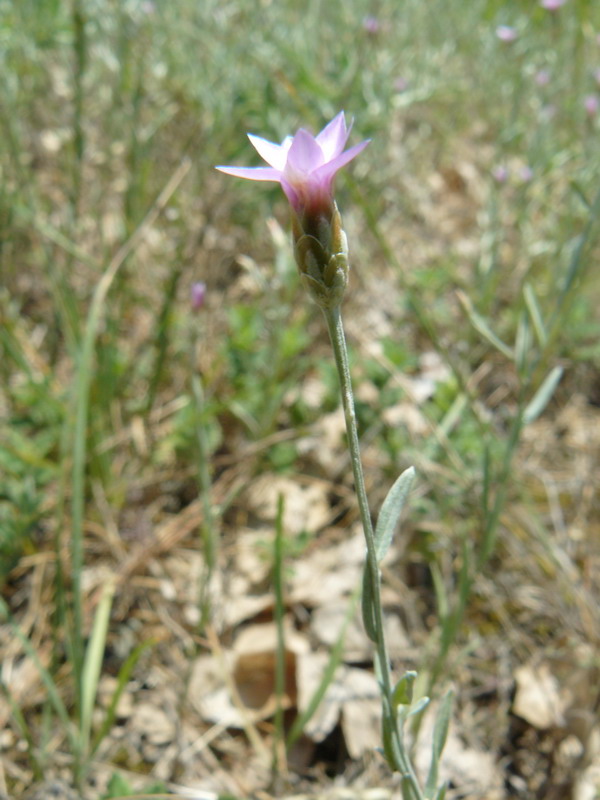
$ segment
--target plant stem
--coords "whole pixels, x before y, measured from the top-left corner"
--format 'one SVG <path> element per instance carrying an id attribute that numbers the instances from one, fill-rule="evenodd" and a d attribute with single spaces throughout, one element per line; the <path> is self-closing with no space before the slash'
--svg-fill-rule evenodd
<path id="1" fill-rule="evenodd" d="M 401 772 L 403 776 L 402 788 L 404 797 L 408 800 L 422 800 L 423 796 L 402 739 L 397 722 L 392 695 L 392 685 L 389 662 L 385 640 L 383 614 L 380 591 L 380 573 L 377 559 L 375 538 L 366 491 L 362 466 L 348 356 L 340 307 L 323 309 L 327 324 L 340 383 L 348 442 L 359 509 L 367 547 L 367 560 L 366 569 L 369 575 L 372 592 L 372 601 L 376 635 L 376 662 L 378 677 L 382 694 L 384 730 L 387 726 L 392 742 L 390 752 L 386 752 L 386 756 L 391 766 Z"/>
<path id="2" fill-rule="evenodd" d="M 200 630 L 204 631 L 210 620 L 211 610 L 211 602 L 210 589 L 215 567 L 217 561 L 218 541 L 218 534 L 215 527 L 214 509 L 212 503 L 212 483 L 209 467 L 209 449 L 207 433 L 204 420 L 204 391 L 200 374 L 194 373 L 192 377 L 192 389 L 195 407 L 198 417 L 195 427 L 198 458 L 198 468 L 197 477 L 203 512 L 201 531 L 205 564 L 201 577 L 199 596 Z M 195 335 L 191 347 L 192 359 L 194 364 L 195 342 Z"/>

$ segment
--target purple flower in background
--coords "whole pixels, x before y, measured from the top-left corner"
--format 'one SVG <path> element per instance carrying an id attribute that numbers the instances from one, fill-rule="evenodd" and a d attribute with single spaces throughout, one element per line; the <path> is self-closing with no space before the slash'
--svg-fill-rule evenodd
<path id="1" fill-rule="evenodd" d="M 206 284 L 202 282 L 196 282 L 191 286 L 190 295 L 191 306 L 193 311 L 199 311 L 202 307 L 204 305 L 206 293 Z"/>
<path id="2" fill-rule="evenodd" d="M 551 11 L 555 11 L 565 4 L 566 0 L 541 0 L 540 5 L 545 9 Z"/>
<path id="3" fill-rule="evenodd" d="M 514 42 L 518 37 L 517 30 L 513 27 L 506 25 L 501 25 L 496 28 L 496 34 L 497 38 L 506 43 Z"/>
<path id="4" fill-rule="evenodd" d="M 584 99 L 584 107 L 587 114 L 590 118 L 595 117 L 600 109 L 600 96 L 593 94 L 587 95 Z"/>
<path id="5" fill-rule="evenodd" d="M 218 170 L 231 175 L 251 180 L 279 182 L 294 210 L 300 214 L 316 215 L 320 213 L 330 216 L 332 205 L 333 181 L 337 171 L 357 156 L 368 145 L 369 139 L 344 151 L 352 127 L 346 125 L 345 116 L 342 110 L 316 137 L 302 127 L 292 136 L 286 137 L 280 145 L 251 134 L 247 136 L 259 154 L 270 166 L 266 167 L 251 167 L 217 166 Z"/>
<path id="6" fill-rule="evenodd" d="M 551 75 L 550 70 L 546 68 L 542 68 L 536 73 L 534 77 L 535 83 L 539 86 L 546 86 L 550 83 Z"/>
<path id="7" fill-rule="evenodd" d="M 373 15 L 367 15 L 363 20 L 362 24 L 363 28 L 368 34 L 372 35 L 376 35 L 380 31 L 381 27 L 379 20 Z"/>
<path id="8" fill-rule="evenodd" d="M 398 77 L 394 82 L 393 87 L 396 92 L 401 93 L 407 90 L 409 86 L 409 81 L 402 77 Z"/>
<path id="9" fill-rule="evenodd" d="M 509 171 L 507 167 L 503 165 L 498 165 L 493 168 L 491 172 L 492 176 L 497 183 L 501 184 L 505 183 L 508 179 L 509 175 Z"/>

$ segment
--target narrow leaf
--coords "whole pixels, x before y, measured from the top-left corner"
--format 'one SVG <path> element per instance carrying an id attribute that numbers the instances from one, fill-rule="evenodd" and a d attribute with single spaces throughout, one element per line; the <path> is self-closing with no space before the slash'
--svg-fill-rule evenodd
<path id="1" fill-rule="evenodd" d="M 99 730 L 96 734 L 92 745 L 89 754 L 93 756 L 100 744 L 111 729 L 115 719 L 117 712 L 118 703 L 136 665 L 140 657 L 146 649 L 155 645 L 156 640 L 148 640 L 137 645 L 124 662 L 119 671 L 117 677 L 117 684 L 101 726 Z"/>
<path id="2" fill-rule="evenodd" d="M 535 331 L 539 346 L 543 348 L 547 342 L 547 334 L 541 311 L 534 290 L 530 284 L 526 283 L 524 287 L 523 293 L 526 306 Z"/>
<path id="3" fill-rule="evenodd" d="M 28 639 L 14 620 L 4 600 L 0 598 L 0 619 L 7 621 L 16 637 L 35 666 L 48 694 L 48 698 L 58 717 L 63 724 L 65 732 L 68 737 L 74 752 L 78 752 L 78 740 L 67 709 L 59 693 L 56 683 L 48 670 L 44 667 L 32 642 Z"/>
<path id="4" fill-rule="evenodd" d="M 515 341 L 515 364 L 520 375 L 526 370 L 527 358 L 531 343 L 531 338 L 529 320 L 524 311 L 519 316 Z"/>
<path id="5" fill-rule="evenodd" d="M 392 699 L 395 712 L 400 705 L 410 705 L 413 700 L 413 696 L 414 684 L 418 674 L 414 671 L 407 671 L 397 683 L 393 690 Z"/>
<path id="6" fill-rule="evenodd" d="M 365 631 L 372 642 L 377 642 L 377 630 L 373 599 L 373 595 L 374 587 L 372 586 L 371 575 L 368 563 L 364 567 L 363 578 L 362 601 L 362 615 Z"/>
<path id="7" fill-rule="evenodd" d="M 559 366 L 553 368 L 541 385 L 532 399 L 525 409 L 523 416 L 523 423 L 526 425 L 532 423 L 544 410 L 551 399 L 561 379 L 563 372 L 563 368 Z"/>
<path id="8" fill-rule="evenodd" d="M 401 513 L 415 476 L 415 468 L 411 466 L 400 475 L 390 489 L 381 507 L 375 531 L 375 542 L 377 559 L 380 563 L 386 554 L 391 544 L 394 532 L 399 520 Z"/>
<path id="9" fill-rule="evenodd" d="M 425 696 L 420 698 L 408 714 L 407 718 L 419 715 L 421 713 L 426 709 L 430 702 L 430 697 Z"/>
<path id="10" fill-rule="evenodd" d="M 439 788 L 438 792 L 435 797 L 435 800 L 445 800 L 446 793 L 448 785 L 445 781 Z"/>
<path id="11" fill-rule="evenodd" d="M 425 788 L 425 797 L 433 799 L 437 793 L 437 783 L 440 759 L 446 742 L 450 721 L 453 698 L 453 694 L 452 690 L 448 690 L 442 700 L 436 719 L 433 732 L 432 753 L 431 765 Z"/>
<path id="12" fill-rule="evenodd" d="M 86 651 L 83 668 L 82 679 L 81 733 L 86 749 L 91 727 L 91 721 L 104 654 L 113 596 L 115 589 L 114 583 L 110 582 L 104 585 L 102 594 L 95 614 L 92 631 Z"/>
<path id="13" fill-rule="evenodd" d="M 510 347 L 503 342 L 493 331 L 486 320 L 474 308 L 471 301 L 464 292 L 458 290 L 457 295 L 460 302 L 468 316 L 471 323 L 476 330 L 491 344 L 509 359 L 513 360 L 514 354 Z"/>

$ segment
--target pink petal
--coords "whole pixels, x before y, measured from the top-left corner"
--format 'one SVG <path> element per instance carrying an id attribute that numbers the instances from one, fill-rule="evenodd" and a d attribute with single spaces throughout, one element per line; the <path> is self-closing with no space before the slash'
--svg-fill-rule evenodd
<path id="1" fill-rule="evenodd" d="M 281 186 L 288 200 L 293 208 L 297 208 L 299 200 L 298 195 L 296 191 L 288 181 L 282 175 L 281 182 Z"/>
<path id="2" fill-rule="evenodd" d="M 281 171 L 268 167 L 240 167 L 216 166 L 215 168 L 223 173 L 246 179 L 260 181 L 273 181 L 280 182 L 281 178 Z"/>
<path id="3" fill-rule="evenodd" d="M 279 171 L 283 171 L 287 158 L 287 148 L 282 145 L 273 143 L 261 137 L 250 134 L 247 134 L 250 141 L 263 160 Z"/>
<path id="4" fill-rule="evenodd" d="M 341 153 L 349 136 L 352 124 L 347 128 L 346 125 L 344 112 L 342 111 L 317 135 L 316 140 L 322 150 L 326 161 L 330 160 Z"/>
<path id="5" fill-rule="evenodd" d="M 304 174 L 309 173 L 323 164 L 324 158 L 321 148 L 312 135 L 304 129 L 299 129 L 294 137 L 288 152 L 286 167 L 286 173 L 290 170 Z"/>
<path id="6" fill-rule="evenodd" d="M 348 163 L 354 158 L 368 145 L 371 140 L 370 139 L 356 145 L 325 164 L 315 171 L 314 176 L 315 179 L 326 180 L 329 175 L 332 178 L 339 169 Z"/>

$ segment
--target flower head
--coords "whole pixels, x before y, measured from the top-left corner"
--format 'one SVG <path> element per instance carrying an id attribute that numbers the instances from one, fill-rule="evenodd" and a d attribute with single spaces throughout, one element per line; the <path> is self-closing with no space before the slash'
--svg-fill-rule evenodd
<path id="1" fill-rule="evenodd" d="M 497 38 L 506 43 L 510 43 L 516 40 L 518 36 L 517 30 L 513 27 L 506 25 L 501 25 L 496 28 L 496 34 Z"/>
<path id="2" fill-rule="evenodd" d="M 554 11 L 558 10 L 561 6 L 565 4 L 566 0 L 541 0 L 540 5 L 545 9 L 550 11 Z"/>
<path id="3" fill-rule="evenodd" d="M 394 90 L 399 93 L 405 92 L 409 88 L 410 82 L 405 78 L 400 76 L 394 80 L 393 86 Z"/>
<path id="4" fill-rule="evenodd" d="M 550 83 L 551 79 L 551 73 L 549 69 L 545 68 L 541 68 L 535 73 L 534 79 L 536 84 L 541 87 L 546 86 Z"/>
<path id="5" fill-rule="evenodd" d="M 204 304 L 206 295 L 206 284 L 203 282 L 194 282 L 190 289 L 190 301 L 192 309 L 195 312 L 200 310 Z"/>
<path id="6" fill-rule="evenodd" d="M 585 110 L 588 116 L 588 117 L 592 118 L 596 116 L 600 110 L 600 97 L 594 94 L 590 94 L 585 97 L 583 102 Z"/>
<path id="7" fill-rule="evenodd" d="M 364 17 L 362 25 L 365 32 L 371 35 L 375 35 L 379 33 L 381 26 L 379 20 L 374 15 L 368 15 Z"/>
<path id="8" fill-rule="evenodd" d="M 346 125 L 344 112 L 340 112 L 316 137 L 302 128 L 279 144 L 248 134 L 249 139 L 259 154 L 270 166 L 266 167 L 249 167 L 217 166 L 219 170 L 227 174 L 251 180 L 279 182 L 292 207 L 292 213 L 295 258 L 303 281 L 317 302 L 323 307 L 331 307 L 339 305 L 348 280 L 348 269 L 346 237 L 341 225 L 341 218 L 333 197 L 333 182 L 337 171 L 348 163 L 366 147 L 368 140 L 344 151 L 352 127 Z"/>
<path id="9" fill-rule="evenodd" d="M 301 127 L 294 136 L 287 136 L 280 145 L 248 133 L 249 139 L 259 154 L 270 166 L 266 167 L 247 167 L 217 166 L 216 168 L 224 173 L 251 180 L 279 182 L 292 206 L 298 214 L 304 211 L 317 212 L 331 208 L 333 180 L 337 171 L 348 163 L 366 147 L 368 140 L 343 152 L 352 127 L 346 125 L 344 112 L 340 112 L 316 137 Z"/>
<path id="10" fill-rule="evenodd" d="M 495 181 L 500 184 L 504 183 L 508 180 L 509 176 L 509 171 L 507 167 L 501 164 L 494 167 L 491 171 L 491 174 Z"/>

